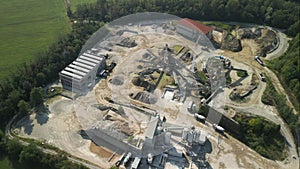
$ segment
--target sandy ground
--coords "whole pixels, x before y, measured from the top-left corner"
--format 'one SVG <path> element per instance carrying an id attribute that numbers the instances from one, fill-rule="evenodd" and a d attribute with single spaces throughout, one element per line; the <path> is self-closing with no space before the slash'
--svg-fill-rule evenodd
<path id="1" fill-rule="evenodd" d="M 57 97 L 50 101 L 49 108 L 50 113 L 34 113 L 20 121 L 17 125 L 19 129 L 19 135 L 23 137 L 27 137 L 32 138 L 39 140 L 44 141 L 49 144 L 53 145 L 69 153 L 78 157 L 89 161 L 101 167 L 108 168 L 110 165 L 105 158 L 101 158 L 96 155 L 90 151 L 90 147 L 91 141 L 89 140 L 83 139 L 79 133 L 79 130 L 81 130 L 81 126 L 78 120 L 76 115 L 73 110 L 73 101 L 62 97 Z"/>
<path id="2" fill-rule="evenodd" d="M 278 162 L 282 168 L 286 168 L 290 169 L 299 167 L 299 159 L 294 159 L 291 157 L 297 154 L 295 145 L 293 137 L 289 130 L 287 126 L 279 116 L 277 111 L 274 107 L 265 105 L 261 102 L 261 98 L 264 90 L 267 84 L 260 82 L 257 89 L 250 96 L 250 101 L 246 103 L 240 103 L 238 104 L 230 101 L 230 99 L 226 99 L 228 100 L 227 104 L 253 114 L 261 115 L 277 124 L 281 124 L 281 132 L 288 141 L 291 146 L 288 146 L 289 152 L 288 157 L 284 161 Z M 217 52 L 229 58 L 233 61 L 238 61 L 234 64 L 243 64 L 251 68 L 257 75 L 262 72 L 269 76 L 277 91 L 278 91 L 286 96 L 288 105 L 293 108 L 293 112 L 296 114 L 297 113 L 294 108 L 286 94 L 284 89 L 275 74 L 266 67 L 259 65 L 253 58 L 256 54 L 257 48 L 257 44 L 252 40 L 244 39 L 246 40 L 242 40 L 243 50 L 239 52 L 234 53 L 234 52 L 218 50 Z M 285 44 L 281 44 L 279 49 L 274 52 L 274 54 L 270 54 L 273 56 L 278 55 L 278 50 L 279 50 L 279 53 L 284 52 L 284 48 Z M 264 114 L 258 113 L 264 109 Z"/>
<path id="3" fill-rule="evenodd" d="M 104 158 L 110 160 L 110 162 L 115 162 L 119 159 L 120 155 L 116 154 L 113 152 L 112 152 L 108 149 L 104 147 L 101 147 L 96 145 L 92 142 L 91 141 L 90 150 L 91 152 L 97 154 L 99 157 Z"/>

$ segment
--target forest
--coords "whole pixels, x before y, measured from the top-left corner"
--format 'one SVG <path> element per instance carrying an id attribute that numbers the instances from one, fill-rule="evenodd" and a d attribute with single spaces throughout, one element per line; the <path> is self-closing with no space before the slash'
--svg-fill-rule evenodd
<path id="1" fill-rule="evenodd" d="M 0 143 L 0 152 L 6 151 L 6 153 L 8 157 L 12 163 L 13 167 L 17 169 L 38 169 L 42 168 L 61 169 L 61 168 L 68 169 L 87 169 L 84 165 L 79 165 L 68 160 L 68 158 L 63 154 L 52 155 L 48 154 L 44 154 L 41 149 L 40 149 L 34 144 L 30 144 L 26 146 L 22 145 L 19 141 L 15 140 L 8 140 L 7 139 L 2 131 L 0 131 L 0 140 L 7 140 L 6 144 Z M 0 157 L 1 159 L 4 154 L 0 153 Z"/>
<path id="2" fill-rule="evenodd" d="M 299 1 L 274 0 L 256 0 L 252 1 L 244 0 L 177 0 L 144 0 L 146 1 L 134 0 L 119 1 L 113 0 L 99 0 L 94 4 L 85 4 L 77 6 L 77 10 L 73 13 L 71 9 L 67 9 L 70 20 L 78 22 L 72 25 L 72 30 L 70 33 L 63 35 L 54 43 L 46 49 L 40 51 L 34 60 L 29 63 L 21 64 L 16 71 L 12 72 L 9 76 L 0 82 L 0 129 L 3 131 L 8 121 L 15 115 L 20 112 L 24 115 L 31 109 L 42 104 L 43 97 L 46 90 L 44 86 L 58 80 L 58 72 L 60 71 L 77 57 L 86 40 L 103 24 L 125 15 L 139 12 L 150 11 L 170 13 L 182 17 L 187 17 L 198 20 L 232 21 L 253 23 L 272 26 L 278 28 L 285 29 L 288 35 L 295 38 L 291 41 L 289 50 L 282 56 L 272 62 L 272 67 L 277 73 L 281 80 L 285 82 L 285 86 L 292 92 L 299 101 L 299 35 L 299 5 Z M 2 138 L 0 141 L 1 145 L 0 154 L 10 154 L 9 142 L 4 143 Z M 22 151 L 28 150 L 22 146 L 15 154 L 21 156 Z M 291 129 L 296 129 L 296 125 Z M 93 21 L 91 22 L 82 22 L 84 21 Z"/>
<path id="3" fill-rule="evenodd" d="M 82 4 L 78 6 L 76 12 L 72 13 L 70 9 L 68 9 L 68 14 L 70 18 L 75 19 L 90 20 L 108 22 L 125 15 L 132 14 L 139 12 L 160 12 L 172 14 L 183 18 L 187 17 L 192 19 L 204 21 L 229 21 L 253 23 L 270 26 L 283 29 L 287 29 L 287 34 L 294 36 L 299 32 L 299 1 L 273 0 L 255 0 L 251 1 L 247 0 L 172 0 L 144 0 L 146 1 L 134 0 L 119 1 L 111 0 L 98 0 L 96 4 Z"/>

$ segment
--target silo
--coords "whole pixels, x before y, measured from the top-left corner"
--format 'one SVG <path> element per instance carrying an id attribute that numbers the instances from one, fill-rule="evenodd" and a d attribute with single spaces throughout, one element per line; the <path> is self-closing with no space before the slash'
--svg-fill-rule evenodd
<path id="1" fill-rule="evenodd" d="M 190 143 L 190 145 L 193 141 L 194 133 L 194 131 L 192 130 L 188 132 L 187 139 L 188 143 Z"/>
<path id="2" fill-rule="evenodd" d="M 200 132 L 198 129 L 194 134 L 194 138 L 193 136 L 194 140 L 194 142 L 198 143 L 199 142 Z"/>
<path id="3" fill-rule="evenodd" d="M 183 140 L 187 140 L 188 130 L 188 128 L 184 128 L 182 132 L 182 138 Z"/>
<path id="4" fill-rule="evenodd" d="M 157 129 L 157 135 L 161 134 L 163 131 L 163 127 L 162 126 L 158 126 Z"/>
<path id="5" fill-rule="evenodd" d="M 164 141 L 165 145 L 170 145 L 171 136 L 171 132 L 166 132 L 164 136 Z"/>
<path id="6" fill-rule="evenodd" d="M 149 153 L 147 157 L 147 160 L 149 164 L 151 164 L 153 160 L 153 157 L 151 153 Z"/>
<path id="7" fill-rule="evenodd" d="M 207 132 L 205 131 L 201 131 L 200 138 L 199 136 L 199 141 L 200 145 L 204 145 L 207 139 Z"/>

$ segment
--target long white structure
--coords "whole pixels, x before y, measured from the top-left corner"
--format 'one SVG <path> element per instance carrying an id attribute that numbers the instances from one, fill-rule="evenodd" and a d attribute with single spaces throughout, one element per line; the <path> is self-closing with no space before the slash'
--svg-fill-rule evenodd
<path id="1" fill-rule="evenodd" d="M 95 85 L 95 81 L 97 73 L 102 70 L 106 67 L 105 59 L 103 56 L 99 56 L 89 53 L 86 52 L 81 55 L 74 61 L 65 68 L 59 73 L 60 78 L 63 88 L 78 93 L 85 93 L 91 89 Z"/>
<path id="2" fill-rule="evenodd" d="M 209 38 L 211 38 L 212 34 L 213 28 L 210 27 L 193 20 L 186 18 L 183 19 L 179 21 L 178 22 L 176 26 L 176 31 L 180 34 L 190 39 L 196 40 L 198 37 L 199 36 L 202 34 L 206 35 Z"/>

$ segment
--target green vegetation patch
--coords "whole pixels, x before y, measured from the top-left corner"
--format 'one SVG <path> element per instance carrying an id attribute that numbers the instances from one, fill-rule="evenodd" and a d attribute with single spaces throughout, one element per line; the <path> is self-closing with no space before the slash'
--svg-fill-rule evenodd
<path id="1" fill-rule="evenodd" d="M 161 79 L 160 80 L 159 85 L 158 83 L 158 88 L 162 89 L 167 85 L 175 85 L 175 81 L 173 77 L 164 73 Z M 156 84 L 157 82 L 156 80 L 158 80 L 160 75 L 161 74 L 155 71 L 152 75 L 154 75 L 152 76 L 156 79 L 155 81 Z"/>
<path id="2" fill-rule="evenodd" d="M 265 76 L 266 80 L 266 88 L 264 92 L 263 91 L 263 95 L 261 99 L 261 100 L 264 104 L 273 106 L 275 105 L 273 96 L 278 94 L 277 93 L 277 92 L 269 77 L 267 76 Z"/>
<path id="3" fill-rule="evenodd" d="M 229 33 L 231 33 L 236 27 L 236 25 L 232 25 L 220 22 L 201 22 L 204 24 L 211 26 L 213 26 L 224 29 L 225 30 Z"/>
<path id="4" fill-rule="evenodd" d="M 59 169 L 63 168 L 82 169 L 88 169 L 85 166 L 69 161 L 66 155 L 59 153 L 55 155 L 46 154 L 39 148 L 34 144 L 29 144 L 28 146 L 24 146 L 16 140 L 10 140 L 7 144 L 7 153 L 9 161 L 13 164 L 12 168 L 18 169 L 25 168 L 35 169 L 46 168 Z"/>
<path id="5" fill-rule="evenodd" d="M 299 129 L 300 123 L 299 114 L 294 114 L 292 110 L 287 104 L 287 100 L 285 96 L 277 92 L 269 77 L 267 75 L 266 77 L 266 81 L 267 85 L 262 97 L 262 99 L 261 99 L 263 103 L 271 105 L 274 105 L 278 111 L 280 115 L 287 124 L 292 132 L 294 136 L 294 138 L 297 138 L 296 131 L 298 127 Z M 295 141 L 297 145 L 297 143 L 299 142 Z"/>
<path id="6" fill-rule="evenodd" d="M 226 84 L 229 85 L 232 83 L 232 79 L 229 74 L 227 77 L 226 75 Z"/>
<path id="7" fill-rule="evenodd" d="M 233 119 L 240 123 L 242 132 L 241 131 L 241 135 L 236 135 L 232 133 L 229 134 L 231 134 L 263 156 L 270 159 L 275 160 L 284 160 L 287 154 L 285 152 L 285 141 L 283 136 L 281 135 L 280 130 L 280 125 L 278 125 L 261 117 L 255 116 L 249 116 L 238 113 Z"/>
<path id="8" fill-rule="evenodd" d="M 64 34 L 70 30 L 63 1 L 59 0 L 29 0 L 25 1 L 19 0 L 10 0 L 8 1 L 0 1 L 0 51 L 0 79 L 9 74 L 9 72 L 16 70 L 18 65 L 23 62 L 27 62 L 34 58 L 36 54 L 47 49 L 50 44 L 57 40 L 60 34 Z"/>
<path id="9" fill-rule="evenodd" d="M 247 71 L 237 71 L 237 76 L 240 77 L 247 77 L 248 75 Z"/>
<path id="10" fill-rule="evenodd" d="M 283 55 L 282 56 L 271 61 L 269 63 L 270 68 L 274 70 L 278 77 L 281 82 L 281 83 L 288 93 L 288 95 L 294 106 L 299 113 L 300 109 L 300 103 L 299 105 L 300 99 L 300 75 L 299 77 L 300 71 L 300 40 L 300 34 L 298 33 L 296 37 L 290 42 L 290 45 L 288 51 Z"/>
<path id="11" fill-rule="evenodd" d="M 203 71 L 197 71 L 196 75 L 194 75 L 198 78 L 199 78 L 204 81 L 207 81 L 208 79 L 206 75 Z"/>
<path id="12" fill-rule="evenodd" d="M 0 162 L 0 169 L 13 169 L 13 167 L 12 167 L 10 162 L 8 158 L 6 157 L 1 157 Z"/>
<path id="13" fill-rule="evenodd" d="M 173 49 L 175 53 L 178 53 L 179 51 L 182 47 L 181 45 L 175 45 L 171 48 Z"/>
<path id="14" fill-rule="evenodd" d="M 208 115 L 209 111 L 209 107 L 206 105 L 201 105 L 199 108 L 198 113 L 205 116 L 206 118 Z"/>

